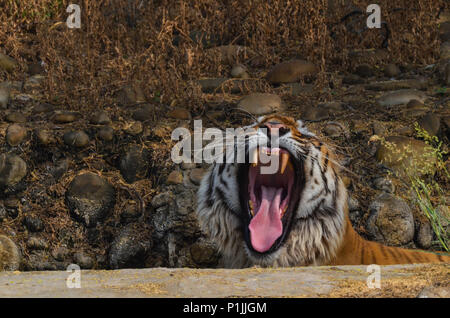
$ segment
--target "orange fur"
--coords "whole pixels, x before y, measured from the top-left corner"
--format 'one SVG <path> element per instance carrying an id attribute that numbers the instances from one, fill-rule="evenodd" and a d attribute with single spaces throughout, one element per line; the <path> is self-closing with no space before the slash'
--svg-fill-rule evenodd
<path id="1" fill-rule="evenodd" d="M 342 243 L 335 257 L 331 261 L 329 265 L 343 265 L 374 264 L 384 265 L 397 264 L 424 263 L 432 263 L 443 262 L 450 263 L 450 256 L 437 254 L 429 252 L 387 246 L 374 242 L 365 240 L 355 232 L 348 217 L 348 207 L 345 212 L 346 226 Z M 263 126 L 267 121 L 276 120 L 290 128 L 293 137 L 299 141 L 304 141 L 302 134 L 298 131 L 296 122 L 293 118 L 277 115 L 266 116 L 258 126 Z M 333 169 L 334 173 L 338 174 L 338 170 L 333 160 L 334 156 L 330 149 L 321 143 L 319 139 L 307 140 L 312 143 L 317 147 L 320 147 L 323 156 L 331 160 L 322 161 L 320 165 L 326 165 L 323 170 Z M 340 186 L 345 187 L 340 180 Z"/>

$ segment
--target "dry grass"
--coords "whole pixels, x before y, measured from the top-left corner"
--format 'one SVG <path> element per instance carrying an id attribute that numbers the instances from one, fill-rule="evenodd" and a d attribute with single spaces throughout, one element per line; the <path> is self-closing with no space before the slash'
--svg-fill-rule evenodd
<path id="1" fill-rule="evenodd" d="M 46 191 L 49 198 L 28 204 L 34 213 L 47 216 L 44 221 L 47 230 L 45 234 L 52 249 L 62 241 L 67 241 L 70 248 L 87 247 L 86 229 L 71 219 L 64 204 L 64 193 L 72 178 L 83 171 L 99 173 L 115 186 L 117 198 L 115 207 L 108 220 L 108 224 L 119 224 L 121 209 L 131 201 L 137 204 L 136 196 L 141 197 L 147 206 L 173 165 L 170 159 L 170 133 L 177 123 L 161 122 L 161 113 L 174 106 L 189 108 L 194 118 L 205 114 L 205 108 L 215 105 L 224 110 L 226 122 L 219 121 L 221 125 L 242 124 L 243 114 L 228 112 L 228 105 L 239 97 L 229 93 L 233 83 L 227 82 L 214 94 L 203 94 L 196 80 L 205 77 L 228 77 L 232 64 L 240 62 L 245 64 L 254 78 L 241 82 L 241 92 L 263 91 L 280 94 L 291 107 L 290 112 L 297 117 L 297 106 L 333 99 L 318 88 L 309 96 L 288 96 L 282 87 L 272 87 L 262 77 L 271 66 L 281 61 L 297 57 L 313 61 L 321 70 L 314 83 L 320 88 L 333 81 L 337 71 L 352 69 L 360 60 L 352 52 L 378 49 L 381 43 L 377 32 L 367 31 L 360 38 L 347 30 L 346 24 L 338 23 L 343 16 L 353 10 L 348 1 L 307 0 L 301 1 L 279 0 L 227 0 L 131 0 L 77 1 L 82 9 L 81 29 L 67 29 L 66 25 L 68 0 L 0 0 L 0 52 L 11 55 L 21 66 L 12 73 L 0 72 L 0 80 L 25 80 L 28 64 L 44 60 L 47 73 L 42 101 L 54 104 L 56 109 L 69 109 L 88 114 L 97 109 L 104 109 L 109 112 L 120 135 L 112 145 L 103 145 L 97 141 L 76 154 L 70 154 L 69 170 L 62 180 L 52 183 L 41 161 L 51 154 L 44 149 L 35 149 L 36 144 L 31 141 L 21 145 L 34 176 L 29 176 L 28 196 L 35 197 Z M 383 60 L 376 63 L 395 62 L 403 64 L 435 63 L 439 49 L 436 22 L 439 9 L 446 4 L 445 0 L 391 1 L 376 1 L 381 6 L 383 20 L 387 21 L 392 32 L 388 48 L 382 51 Z M 118 125 L 125 125 L 129 110 L 118 106 L 117 93 L 127 85 L 141 86 L 146 100 L 156 105 L 154 119 L 146 124 L 151 130 L 151 137 L 145 140 L 127 136 Z M 149 178 L 125 187 L 117 167 L 117 159 L 126 144 L 137 143 L 151 150 Z M 375 171 L 375 162 L 363 152 L 366 140 L 359 138 L 345 143 L 359 143 L 358 147 L 339 148 L 358 160 L 355 164 Z M 364 202 L 364 196 L 375 191 L 367 185 L 368 173 L 364 173 L 354 181 L 354 192 L 361 196 L 360 202 Z M 98 254 L 104 254 L 107 243 L 117 230 L 108 225 L 95 250 Z M 19 217 L 2 226 L 13 229 L 20 228 L 24 212 L 19 206 Z M 247 47 L 236 54 L 230 49 L 222 55 L 217 48 L 223 45 L 236 45 Z M 366 101 L 356 117 L 365 118 L 376 111 Z M 86 129 L 85 122 L 75 122 L 64 127 Z M 370 1 L 355 1 L 354 5 L 364 11 Z M 28 233 L 19 232 L 18 239 L 24 243 Z M 63 130 L 54 132 L 60 140 Z M 385 121 L 393 115 L 384 113 Z M 336 3 L 334 7 L 327 7 L 330 2 Z M 232 118 L 239 118 L 238 124 Z M 2 139 L 4 130 L 0 129 Z"/>
<path id="2" fill-rule="evenodd" d="M 0 78 L 22 79 L 28 63 L 40 60 L 45 61 L 48 73 L 44 98 L 48 101 L 71 109 L 82 110 L 103 108 L 115 104 L 115 93 L 126 84 L 140 83 L 147 99 L 161 105 L 184 105 L 196 113 L 202 112 L 204 99 L 194 80 L 206 76 L 223 76 L 229 73 L 228 63 L 218 63 L 222 57 L 209 48 L 213 46 L 234 44 L 248 47 L 245 55 L 229 56 L 226 62 L 246 62 L 251 67 L 266 69 L 277 62 L 294 57 L 301 57 L 315 62 L 322 70 L 316 83 L 323 84 L 329 80 L 329 71 L 352 66 L 357 59 L 349 55 L 350 51 L 378 48 L 380 41 L 377 31 L 367 31 L 360 37 L 346 30 L 345 25 L 336 23 L 356 6 L 349 6 L 350 1 L 307 0 L 296 2 L 285 0 L 263 1 L 210 0 L 150 1 L 131 0 L 79 1 L 82 10 L 81 29 L 67 29 L 64 23 L 68 15 L 65 10 L 70 0 L 0 0 L 0 50 L 14 57 L 20 64 L 20 69 L 12 75 L 1 73 Z M 438 55 L 438 40 L 435 22 L 440 8 L 446 5 L 444 0 L 426 0 L 414 1 L 377 1 L 382 9 L 382 19 L 388 21 L 392 34 L 387 51 L 388 60 L 416 63 L 432 63 Z M 364 11 L 369 1 L 353 1 L 355 5 Z M 335 39 L 329 36 L 333 25 Z"/>

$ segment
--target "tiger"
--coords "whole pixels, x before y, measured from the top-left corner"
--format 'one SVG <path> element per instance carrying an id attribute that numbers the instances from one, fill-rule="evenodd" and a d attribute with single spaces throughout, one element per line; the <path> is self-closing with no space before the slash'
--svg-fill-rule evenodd
<path id="1" fill-rule="evenodd" d="M 364 239 L 354 230 L 349 217 L 347 190 L 340 176 L 341 168 L 333 151 L 318 136 L 307 129 L 303 121 L 278 114 L 259 117 L 255 123 L 249 126 L 250 132 L 242 140 L 247 161 L 243 162 L 213 162 L 202 179 L 197 194 L 197 206 L 196 213 L 201 229 L 216 245 L 223 258 L 223 266 L 227 268 L 264 267 L 289 267 L 302 266 L 365 265 L 376 264 L 381 265 L 450 262 L 450 257 L 444 254 L 389 246 Z M 258 159 L 262 152 L 272 155 L 278 162 L 278 170 L 270 175 L 261 173 L 264 164 Z M 251 162 L 251 156 L 257 158 Z"/>

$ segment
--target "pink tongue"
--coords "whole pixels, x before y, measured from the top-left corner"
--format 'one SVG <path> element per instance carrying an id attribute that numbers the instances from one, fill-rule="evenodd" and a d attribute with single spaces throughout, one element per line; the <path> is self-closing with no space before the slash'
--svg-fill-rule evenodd
<path id="1" fill-rule="evenodd" d="M 260 207 L 256 214 L 252 219 L 249 226 L 251 242 L 254 249 L 259 252 L 266 252 L 282 234 L 282 223 L 280 217 L 280 207 L 282 188 L 278 188 L 261 186 L 262 196 Z"/>

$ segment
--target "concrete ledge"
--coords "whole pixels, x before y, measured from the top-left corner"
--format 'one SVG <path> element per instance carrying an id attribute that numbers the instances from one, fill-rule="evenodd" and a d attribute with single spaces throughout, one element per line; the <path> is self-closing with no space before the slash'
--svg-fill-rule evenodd
<path id="1" fill-rule="evenodd" d="M 59 271 L 35 272 L 0 272 L 0 297 L 172 297 L 306 297 L 450 297 L 450 263 L 440 265 L 408 265 L 380 266 L 380 288 L 368 288 L 367 281 L 370 275 L 375 273 L 372 269 L 369 273 L 367 266 L 306 267 L 271 269 L 254 268 L 234 270 L 226 269 L 176 269 L 162 268 L 107 270 L 96 271 L 90 270 L 79 272 L 81 288 L 68 288 L 66 282 L 69 276 L 77 274 Z"/>

